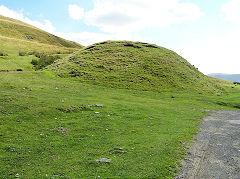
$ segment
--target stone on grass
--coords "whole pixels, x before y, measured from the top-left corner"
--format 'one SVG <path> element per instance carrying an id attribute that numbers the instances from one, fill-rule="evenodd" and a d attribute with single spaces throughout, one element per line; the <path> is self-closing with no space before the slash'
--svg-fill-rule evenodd
<path id="1" fill-rule="evenodd" d="M 92 104 L 88 105 L 88 107 L 104 107 L 104 105 L 102 104 Z"/>
<path id="2" fill-rule="evenodd" d="M 94 106 L 99 107 L 104 107 L 104 105 L 102 104 L 97 104 Z"/>
<path id="3" fill-rule="evenodd" d="M 99 163 L 110 163 L 111 161 L 111 159 L 105 158 L 99 158 L 101 159 L 97 159 L 96 162 Z"/>

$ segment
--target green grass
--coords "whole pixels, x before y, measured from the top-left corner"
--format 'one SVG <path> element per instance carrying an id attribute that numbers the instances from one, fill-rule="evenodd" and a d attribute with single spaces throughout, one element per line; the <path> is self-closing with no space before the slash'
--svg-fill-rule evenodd
<path id="1" fill-rule="evenodd" d="M 71 41 L 66 40 L 53 35 L 49 33 L 43 31 L 37 28 L 19 21 L 9 18 L 2 16 L 0 16 L 0 35 L 3 36 L 22 40 L 26 41 L 35 42 L 52 45 L 63 47 L 74 48 L 82 48 L 83 46 Z"/>
<path id="2" fill-rule="evenodd" d="M 51 45 L 35 42 L 34 42 L 23 40 L 13 38 L 3 37 L 5 36 L 0 36 L 0 51 L 2 51 L 10 56 L 19 56 L 19 52 L 25 52 L 25 54 L 37 52 L 46 53 L 56 54 L 57 53 L 72 53 L 79 50 L 78 48 L 72 48 L 62 47 Z"/>
<path id="3" fill-rule="evenodd" d="M 1 170 L 0 174 L 1 178 L 13 177 L 18 173 L 22 178 L 60 177 L 93 178 L 97 176 L 104 178 L 172 178 L 176 172 L 180 160 L 185 153 L 185 144 L 191 140 L 198 127 L 199 119 L 205 115 L 204 111 L 212 109 L 232 109 L 231 104 L 239 104 L 239 86 L 233 89 L 228 86 L 229 92 L 221 96 L 179 93 L 164 93 L 117 89 L 111 89 L 70 80 L 53 77 L 49 72 L 33 72 L 16 72 L 0 73 L 1 84 L 0 113 L 1 129 L 0 140 L 2 144 L 0 150 Z M 104 104 L 103 108 L 93 107 L 89 110 L 81 109 L 71 112 L 59 110 L 81 105 L 86 106 L 90 104 Z M 96 164 L 95 159 L 106 158 L 112 159 L 111 164 Z M 118 153 L 118 148 L 122 148 L 127 153 Z M 217 105 L 218 102 L 224 102 L 230 105 Z"/>
<path id="4" fill-rule="evenodd" d="M 215 93 L 220 93 L 224 91 L 220 80 L 218 81 L 206 76 L 198 71 L 199 70 L 176 53 L 165 48 L 154 45 L 139 42 L 119 41 L 105 41 L 107 42 L 98 43 L 87 47 L 75 53 L 71 56 L 55 63 L 51 68 L 56 74 L 62 77 L 70 77 L 75 78 L 82 82 L 86 82 L 115 88 L 123 88 L 139 90 L 164 91 L 192 91 L 204 93 L 206 92 Z"/>
<path id="5" fill-rule="evenodd" d="M 14 178 L 18 176 L 23 178 L 172 178 L 176 175 L 181 160 L 186 152 L 187 143 L 192 140 L 194 134 L 198 131 L 199 119 L 206 115 L 205 111 L 219 109 L 238 110 L 240 105 L 239 99 L 240 87 L 227 82 L 216 80 L 206 77 L 177 54 L 166 49 L 149 44 L 126 42 L 104 42 L 91 46 L 79 51 L 75 48 L 68 48 L 20 39 L 17 32 L 16 36 L 0 37 L 0 51 L 9 55 L 0 57 L 0 178 Z M 60 78 L 47 69 L 36 71 L 31 63 L 33 59 L 39 61 L 40 54 L 57 55 L 63 58 L 54 65 L 54 70 L 57 74 L 68 78 Z M 15 20 L 2 17 L 2 19 L 16 23 L 10 28 L 16 28 L 17 25 L 32 27 Z M 106 158 L 111 159 L 111 163 L 95 163 L 98 158 Z M 144 77 L 141 84 L 136 76 Z M 103 104 L 105 107 L 96 107 L 95 104 Z M 82 77 L 81 72 L 88 75 Z M 114 80 L 110 80 L 111 75 Z M 75 53 L 69 56 L 71 52 Z"/>

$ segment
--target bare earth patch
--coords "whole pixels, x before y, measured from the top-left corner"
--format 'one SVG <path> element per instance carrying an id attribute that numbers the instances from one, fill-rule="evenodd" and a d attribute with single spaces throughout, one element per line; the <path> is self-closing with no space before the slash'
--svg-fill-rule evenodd
<path id="1" fill-rule="evenodd" d="M 209 116 L 205 118 L 200 126 L 200 132 L 195 136 L 195 140 L 192 144 L 186 157 L 182 162 L 183 165 L 176 179 L 236 179 L 240 179 L 240 111 L 214 111 L 216 112 L 211 112 Z"/>

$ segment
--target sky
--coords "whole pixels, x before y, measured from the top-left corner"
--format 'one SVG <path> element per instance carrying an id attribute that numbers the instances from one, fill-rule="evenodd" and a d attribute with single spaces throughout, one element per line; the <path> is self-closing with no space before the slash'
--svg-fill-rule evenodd
<path id="1" fill-rule="evenodd" d="M 187 60 L 205 74 L 217 73 L 240 74 L 240 0 L 0 0 L 0 15 L 2 15 L 23 21 L 53 34 L 69 40 L 75 41 L 86 46 L 98 42 L 109 40 L 126 40 L 146 42 L 156 44 L 174 51 Z"/>

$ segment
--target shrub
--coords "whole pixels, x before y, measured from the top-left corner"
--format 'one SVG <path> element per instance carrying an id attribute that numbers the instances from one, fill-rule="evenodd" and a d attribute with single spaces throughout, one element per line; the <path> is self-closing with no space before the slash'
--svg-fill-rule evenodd
<path id="1" fill-rule="evenodd" d="M 56 60 L 61 58 L 60 56 L 56 55 L 52 56 L 43 54 L 39 54 L 39 58 L 40 59 L 33 59 L 31 62 L 32 66 L 33 64 L 36 70 L 42 69 L 55 62 Z M 35 56 L 38 56 L 38 55 L 35 54 Z"/>

